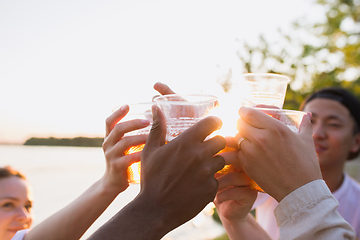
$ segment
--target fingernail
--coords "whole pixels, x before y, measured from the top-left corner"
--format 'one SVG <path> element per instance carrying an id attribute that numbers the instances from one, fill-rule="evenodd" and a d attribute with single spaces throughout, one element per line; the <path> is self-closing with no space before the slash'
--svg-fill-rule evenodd
<path id="1" fill-rule="evenodd" d="M 122 111 L 126 111 L 126 110 L 128 106 L 129 105 L 124 105 L 119 109 Z"/>
<path id="2" fill-rule="evenodd" d="M 157 114 L 157 107 L 158 106 L 154 105 L 153 104 L 152 109 L 153 116 L 156 116 Z"/>
<path id="3" fill-rule="evenodd" d="M 243 106 L 241 106 L 238 112 L 238 113 L 241 117 L 241 111 L 242 113 L 245 109 L 245 112 L 248 108 L 249 110 L 249 107 Z"/>
<path id="4" fill-rule="evenodd" d="M 220 130 L 222 127 L 223 123 L 221 119 L 217 117 L 213 118 L 216 120 L 218 127 L 217 125 L 217 130 Z"/>
<path id="5" fill-rule="evenodd" d="M 142 119 L 141 122 L 144 126 L 148 126 L 150 123 L 150 121 L 146 119 Z"/>

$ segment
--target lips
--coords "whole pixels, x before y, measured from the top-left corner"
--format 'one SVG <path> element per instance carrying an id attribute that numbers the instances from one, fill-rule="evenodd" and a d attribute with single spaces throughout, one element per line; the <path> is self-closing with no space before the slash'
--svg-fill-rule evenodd
<path id="1" fill-rule="evenodd" d="M 327 150 L 327 148 L 324 144 L 316 143 L 315 141 L 315 147 L 316 151 L 318 154 L 323 152 Z"/>
<path id="2" fill-rule="evenodd" d="M 8 231 L 16 233 L 16 232 L 27 228 L 25 227 L 21 227 L 23 228 L 13 228 L 7 229 Z"/>

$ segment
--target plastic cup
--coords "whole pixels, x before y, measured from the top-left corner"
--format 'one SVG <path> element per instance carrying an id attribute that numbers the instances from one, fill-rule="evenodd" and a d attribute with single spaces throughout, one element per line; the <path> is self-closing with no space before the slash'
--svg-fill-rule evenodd
<path id="1" fill-rule="evenodd" d="M 184 131 L 199 121 L 209 115 L 209 114 L 214 108 L 218 106 L 218 102 L 217 97 L 212 95 L 202 94 L 171 94 L 157 97 L 154 100 L 164 114 L 166 120 L 167 126 L 167 132 L 166 141 L 170 141 L 176 137 Z"/>
<path id="2" fill-rule="evenodd" d="M 285 98 L 288 83 L 290 82 L 290 78 L 286 76 L 277 74 L 265 73 L 249 73 L 247 74 L 243 74 L 241 79 L 236 87 L 237 88 L 237 92 L 243 100 L 241 101 L 241 105 L 250 107 L 259 106 L 274 106 L 281 109 L 283 106 Z"/>
<path id="3" fill-rule="evenodd" d="M 127 115 L 120 122 L 128 121 L 136 119 L 146 119 L 150 121 L 150 125 L 144 128 L 129 132 L 123 136 L 145 135 L 149 134 L 152 124 L 153 120 L 152 111 L 152 106 L 156 103 L 152 102 L 144 102 L 138 103 L 129 104 L 129 111 Z M 129 166 L 127 171 L 128 175 L 128 183 L 140 183 L 140 178 L 141 166 L 140 162 L 136 162 Z M 142 151 L 145 144 L 139 144 L 141 145 L 134 146 L 125 151 L 125 155 L 126 155 Z"/>
<path id="4" fill-rule="evenodd" d="M 288 127 L 294 132 L 299 132 L 299 128 L 303 118 L 306 113 L 307 112 L 292 110 L 281 109 L 267 108 L 259 108 L 255 107 L 255 109 L 259 110 L 269 115 L 278 120 L 284 124 Z"/>
<path id="5" fill-rule="evenodd" d="M 299 132 L 299 128 L 303 118 L 306 113 L 307 112 L 293 110 L 289 110 L 273 108 L 259 108 L 255 107 L 255 109 L 259 110 L 276 119 L 287 126 L 288 127 L 294 132 Z M 234 166 L 230 165 L 226 165 L 223 169 L 218 172 L 218 173 L 223 174 L 227 174 L 225 173 L 237 171 Z M 261 188 L 256 182 L 252 180 L 251 183 L 251 188 L 261 192 L 264 192 Z M 225 149 L 220 152 L 223 152 L 236 150 L 229 147 L 226 147 Z"/>

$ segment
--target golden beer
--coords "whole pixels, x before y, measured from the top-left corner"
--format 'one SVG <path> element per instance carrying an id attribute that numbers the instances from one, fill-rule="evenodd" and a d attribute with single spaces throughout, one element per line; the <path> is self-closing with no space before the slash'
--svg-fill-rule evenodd
<path id="1" fill-rule="evenodd" d="M 131 183 L 140 183 L 140 178 L 141 166 L 140 161 L 138 162 L 136 162 L 130 165 L 127 170 L 128 178 L 128 182 Z M 125 150 L 125 155 L 126 155 L 142 151 L 143 147 L 144 149 L 145 144 L 139 144 L 141 145 L 134 146 L 129 149 L 126 152 Z"/>

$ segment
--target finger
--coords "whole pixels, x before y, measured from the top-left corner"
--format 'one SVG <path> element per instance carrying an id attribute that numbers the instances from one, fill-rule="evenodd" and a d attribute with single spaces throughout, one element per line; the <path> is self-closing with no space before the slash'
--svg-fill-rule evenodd
<path id="1" fill-rule="evenodd" d="M 125 156 L 120 159 L 121 163 L 119 167 L 120 167 L 121 165 L 122 169 L 127 168 L 132 164 L 136 162 L 139 162 L 140 160 L 141 152 L 135 152 L 137 153 L 133 153 Z"/>
<path id="2" fill-rule="evenodd" d="M 248 144 L 252 141 L 247 138 L 243 136 L 246 136 L 242 134 L 243 133 L 240 133 L 240 132 L 236 134 L 235 139 L 238 145 L 239 151 L 243 151 L 241 150 L 246 149 L 246 146 L 244 146 Z M 253 132 L 253 134 L 252 135 L 248 134 L 250 137 L 250 138 L 254 137 L 256 133 L 256 129 L 254 127 Z M 246 133 L 246 130 L 242 131 L 244 132 L 245 131 Z M 262 134 L 260 133 L 259 133 L 257 134 Z"/>
<path id="3" fill-rule="evenodd" d="M 281 109 L 279 107 L 271 105 L 266 105 L 261 104 L 254 106 L 257 108 L 264 108 L 277 109 Z"/>
<path id="4" fill-rule="evenodd" d="M 209 152 L 213 155 L 214 155 L 220 151 L 225 148 L 226 144 L 226 141 L 224 137 L 218 135 L 204 142 L 205 147 L 205 151 Z"/>
<path id="5" fill-rule="evenodd" d="M 156 95 L 152 97 L 152 102 L 154 102 L 154 99 L 162 95 Z"/>
<path id="6" fill-rule="evenodd" d="M 233 200 L 237 201 L 240 205 L 245 205 L 249 202 L 255 201 L 257 194 L 257 192 L 253 190 L 248 187 L 231 187 L 223 191 L 219 192 L 216 196 L 216 200 L 217 204 L 221 204 L 221 203 L 226 201 Z"/>
<path id="7" fill-rule="evenodd" d="M 234 139 L 238 149 L 239 149 L 239 140 L 242 138 L 249 139 L 247 140 L 252 141 L 253 138 L 260 134 L 261 136 L 261 132 L 264 130 L 255 127 L 250 124 L 241 117 L 241 118 L 238 119 L 237 123 L 237 127 L 238 133 L 236 134 Z"/>
<path id="8" fill-rule="evenodd" d="M 119 156 L 123 156 L 125 154 L 130 154 L 136 151 L 141 151 L 142 149 L 141 145 L 146 143 L 146 141 L 148 137 L 148 135 L 136 135 L 132 136 L 127 136 L 121 139 L 121 141 L 117 142 L 113 150 L 113 154 L 115 154 Z"/>
<path id="9" fill-rule="evenodd" d="M 212 158 L 211 163 L 213 168 L 212 168 L 214 172 L 214 174 L 218 171 L 222 169 L 225 165 L 225 161 L 223 157 L 219 155 L 217 155 Z"/>
<path id="10" fill-rule="evenodd" d="M 110 167 L 108 167 L 113 169 L 117 175 L 125 175 L 122 177 L 123 176 L 118 176 L 124 179 L 128 179 L 128 177 L 126 169 L 128 169 L 130 165 L 131 165 L 136 162 L 140 162 L 140 158 L 141 152 L 137 152 L 126 156 L 116 158 L 112 158 L 112 160 L 107 163 L 112 166 Z"/>
<path id="11" fill-rule="evenodd" d="M 234 149 L 238 149 L 238 147 L 237 143 L 235 139 L 235 137 L 226 136 L 225 138 L 226 142 L 226 146 L 227 146 Z"/>
<path id="12" fill-rule="evenodd" d="M 222 191 L 222 190 L 232 186 L 238 186 L 236 187 L 245 186 L 250 186 L 251 184 L 251 179 L 243 172 L 232 172 L 218 178 L 219 185 L 218 187 L 218 191 Z"/>
<path id="13" fill-rule="evenodd" d="M 274 122 L 276 122 L 275 119 L 274 119 L 266 114 L 254 108 L 245 107 L 241 107 L 239 111 L 239 114 L 241 118 L 242 119 L 251 125 L 256 128 L 262 129 L 266 128 Z"/>
<path id="14" fill-rule="evenodd" d="M 106 119 L 106 130 L 105 137 L 107 137 L 118 122 L 127 114 L 129 110 L 129 106 L 128 105 L 124 105 L 118 109 L 111 115 Z"/>
<path id="15" fill-rule="evenodd" d="M 151 130 L 149 134 L 148 139 L 145 145 L 143 152 L 144 153 L 151 150 L 151 149 L 155 149 L 165 144 L 166 131 L 167 131 L 165 118 L 161 110 L 158 106 L 154 105 L 152 108 L 153 118 L 153 122 Z"/>
<path id="16" fill-rule="evenodd" d="M 130 133 L 133 131 L 146 127 L 150 124 L 150 121 L 145 119 L 137 119 L 129 121 L 123 122 L 116 124 L 114 128 L 113 128 L 108 136 L 105 140 L 104 145 L 107 146 L 112 146 L 116 144 L 126 133 Z"/>
<path id="17" fill-rule="evenodd" d="M 220 129 L 222 125 L 222 121 L 217 117 L 213 116 L 209 116 L 201 120 L 186 130 L 177 137 L 178 138 L 185 138 L 192 139 L 196 141 L 200 141 L 201 142 L 205 140 L 205 138 L 213 132 Z"/>
<path id="18" fill-rule="evenodd" d="M 226 165 L 231 165 L 236 168 L 237 171 L 242 171 L 242 168 L 240 162 L 238 158 L 238 151 L 228 151 L 230 152 L 225 152 L 218 155 L 220 155 L 224 158 L 225 164 Z"/>
<path id="19" fill-rule="evenodd" d="M 176 93 L 165 84 L 158 82 L 154 84 L 154 89 L 160 93 L 162 95 L 172 94 Z"/>
<path id="20" fill-rule="evenodd" d="M 303 118 L 300 125 L 299 129 L 299 133 L 300 135 L 311 136 L 311 138 L 313 133 L 312 129 L 311 118 L 312 115 L 309 111 Z"/>

